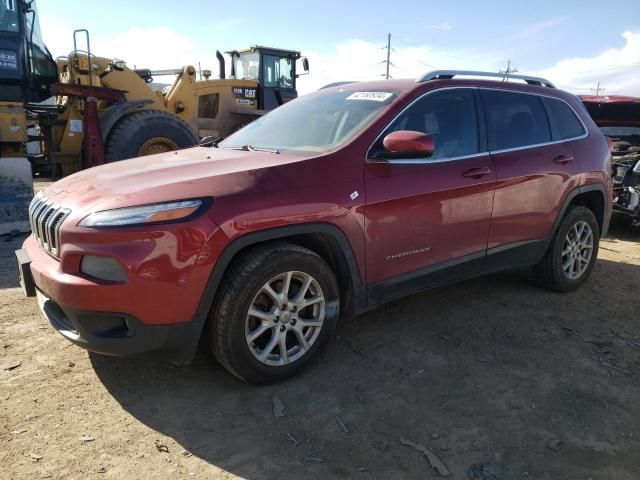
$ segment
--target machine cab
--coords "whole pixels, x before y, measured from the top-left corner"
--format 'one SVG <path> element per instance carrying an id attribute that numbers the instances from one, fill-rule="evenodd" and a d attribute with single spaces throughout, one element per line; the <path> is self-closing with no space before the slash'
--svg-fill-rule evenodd
<path id="1" fill-rule="evenodd" d="M 300 51 L 287 50 L 265 47 L 256 45 L 246 49 L 227 52 L 231 57 L 232 61 L 231 68 L 231 78 L 258 81 L 258 110 L 271 110 L 297 97 L 296 80 L 299 75 L 296 72 L 296 63 L 298 59 L 302 59 L 303 68 L 307 73 L 309 68 L 306 57 L 301 57 Z"/>
<path id="2" fill-rule="evenodd" d="M 58 77 L 57 67 L 50 53 L 42 40 L 35 2 L 22 0 L 0 0 L 0 101 L 17 102 L 40 102 L 50 97 L 49 86 L 57 81 Z"/>

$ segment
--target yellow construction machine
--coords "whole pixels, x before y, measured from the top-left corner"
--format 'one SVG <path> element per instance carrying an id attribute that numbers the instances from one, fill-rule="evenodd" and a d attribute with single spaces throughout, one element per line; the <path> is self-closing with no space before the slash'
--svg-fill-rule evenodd
<path id="1" fill-rule="evenodd" d="M 230 73 L 226 76 L 224 56 L 218 51 L 219 79 L 211 79 L 211 70 L 200 71 L 191 65 L 169 70 L 131 69 L 123 60 L 95 56 L 92 52 L 88 30 L 74 31 L 73 50 L 69 55 L 54 60 L 42 41 L 34 2 L 23 0 L 0 0 L 0 234 L 13 230 L 29 230 L 26 209 L 32 195 L 31 171 L 54 178 L 103 163 L 193 146 L 204 138 L 223 138 L 263 114 L 296 97 L 297 64 L 299 59 L 305 72 L 309 70 L 308 60 L 297 51 L 257 46 L 230 52 Z M 163 88 L 153 81 L 168 75 L 176 77 Z"/>

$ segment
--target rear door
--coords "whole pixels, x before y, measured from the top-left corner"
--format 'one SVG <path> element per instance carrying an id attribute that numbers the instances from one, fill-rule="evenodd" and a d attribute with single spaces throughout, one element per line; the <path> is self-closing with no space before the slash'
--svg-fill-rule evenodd
<path id="1" fill-rule="evenodd" d="M 579 165 L 569 143 L 558 138 L 556 127 L 552 130 L 544 98 L 539 95 L 502 90 L 481 89 L 481 95 L 485 112 L 489 150 L 495 166 L 497 178 L 492 218 L 488 244 L 489 252 L 505 251 L 512 247 L 518 247 L 544 239 L 549 235 L 566 193 L 578 184 L 574 176 L 579 172 Z"/>
<path id="2" fill-rule="evenodd" d="M 370 151 L 366 169 L 366 245 L 367 283 L 372 286 L 368 292 L 374 301 L 386 300 L 412 289 L 417 289 L 478 271 L 486 251 L 495 179 L 494 169 L 479 127 L 479 100 L 476 88 L 448 88 L 427 93 L 407 108 L 381 135 Z M 375 153 L 381 149 L 384 136 L 396 130 L 410 130 L 428 133 L 434 138 L 435 150 L 432 158 L 375 160 Z"/>

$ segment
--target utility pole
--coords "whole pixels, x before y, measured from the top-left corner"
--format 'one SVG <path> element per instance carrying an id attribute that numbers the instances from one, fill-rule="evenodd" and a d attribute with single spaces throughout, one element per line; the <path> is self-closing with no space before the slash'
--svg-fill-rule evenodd
<path id="1" fill-rule="evenodd" d="M 509 74 L 515 73 L 519 71 L 517 69 L 515 66 L 512 70 L 511 66 L 511 62 L 509 58 L 508 63 L 506 70 L 500 70 L 499 73 L 501 74 L 505 74 L 505 76 L 502 81 L 508 81 Z"/>
<path id="2" fill-rule="evenodd" d="M 388 79 L 390 78 L 389 70 L 390 68 L 390 62 L 391 42 L 391 35 L 392 34 L 388 33 L 387 51 L 386 68 L 386 73 L 385 78 Z"/>
<path id="3" fill-rule="evenodd" d="M 589 89 L 593 92 L 595 92 L 595 95 L 598 96 L 600 92 L 605 90 L 605 88 L 604 87 L 600 87 L 600 81 L 598 81 L 597 86 L 595 89 Z"/>

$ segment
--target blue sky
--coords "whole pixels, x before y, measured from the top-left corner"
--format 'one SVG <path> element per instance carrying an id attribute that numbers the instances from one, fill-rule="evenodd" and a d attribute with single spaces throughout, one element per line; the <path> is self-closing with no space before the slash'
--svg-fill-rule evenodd
<path id="1" fill-rule="evenodd" d="M 395 77 L 408 77 L 433 68 L 504 68 L 509 58 L 520 72 L 553 75 L 556 83 L 577 93 L 585 93 L 600 80 L 608 93 L 626 93 L 640 95 L 640 5 L 637 0 L 583 1 L 492 2 L 479 5 L 475 2 L 380 1 L 350 2 L 331 0 L 310 3 L 283 1 L 270 3 L 247 0 L 238 3 L 163 0 L 109 1 L 40 0 L 38 4 L 45 40 L 55 55 L 67 54 L 72 44 L 71 31 L 75 28 L 87 28 L 91 31 L 94 53 L 103 56 L 121 58 L 140 67 L 163 68 L 201 61 L 204 67 L 217 71 L 214 51 L 262 44 L 302 50 L 311 60 L 311 75 L 301 80 L 301 90 L 308 90 L 331 81 L 375 78 L 384 72 L 385 44 L 388 31 L 392 34 L 391 74 Z"/>

